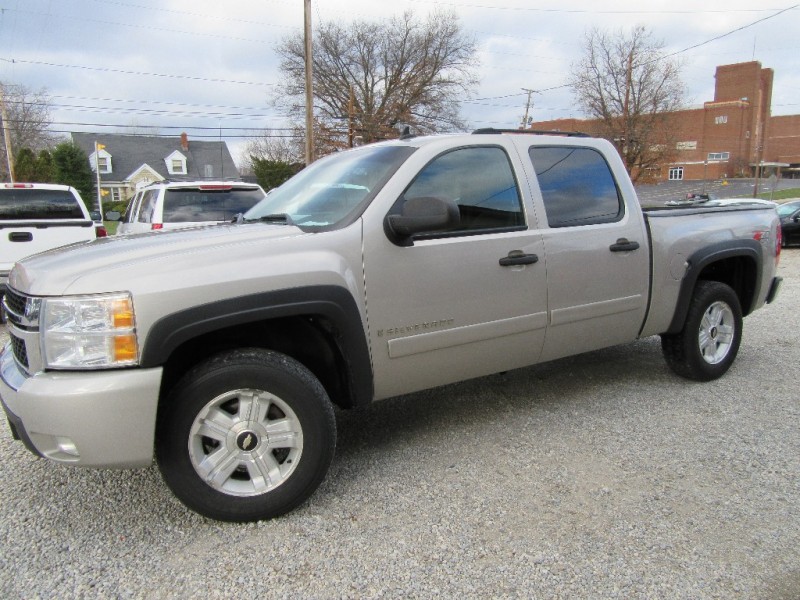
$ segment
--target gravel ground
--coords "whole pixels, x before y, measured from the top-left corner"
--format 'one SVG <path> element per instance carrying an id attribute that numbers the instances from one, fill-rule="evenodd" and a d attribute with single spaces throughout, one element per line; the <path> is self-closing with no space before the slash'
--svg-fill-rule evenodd
<path id="1" fill-rule="evenodd" d="M 792 599 L 800 597 L 800 444 L 797 370 L 800 363 L 800 333 L 797 310 L 800 293 L 800 248 L 783 253 L 780 270 L 786 281 L 778 301 L 746 319 L 744 339 L 736 365 L 721 380 L 703 385 L 684 381 L 667 371 L 657 338 L 383 402 L 359 412 L 337 414 L 341 441 L 329 476 L 312 499 L 294 513 L 274 521 L 248 525 L 220 524 L 190 513 L 170 495 L 155 468 L 137 471 L 73 470 L 34 458 L 0 426 L 0 598 L 96 597 L 101 598 L 323 598 L 438 597 Z"/>

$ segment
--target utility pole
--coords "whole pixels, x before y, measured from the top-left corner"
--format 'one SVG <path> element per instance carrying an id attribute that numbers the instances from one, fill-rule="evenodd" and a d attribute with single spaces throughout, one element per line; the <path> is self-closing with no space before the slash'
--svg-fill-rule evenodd
<path id="1" fill-rule="evenodd" d="M 311 10 L 311 0 L 304 0 L 304 21 L 305 43 L 305 66 L 306 110 L 305 155 L 306 166 L 310 165 L 314 158 L 313 119 L 313 66 L 312 43 Z"/>
<path id="2" fill-rule="evenodd" d="M 756 112 L 755 141 L 755 161 L 756 165 L 755 172 L 755 179 L 752 197 L 757 199 L 759 191 L 759 187 L 761 176 L 761 163 L 763 159 L 763 123 L 761 118 L 762 114 L 763 92 L 760 88 L 758 94 L 758 103 L 755 108 Z"/>
<path id="3" fill-rule="evenodd" d="M 354 145 L 354 114 L 355 110 L 354 106 L 355 102 L 354 94 L 354 90 L 351 84 L 349 88 L 348 113 L 348 147 L 353 149 Z"/>
<path id="4" fill-rule="evenodd" d="M 539 93 L 534 90 L 526 88 L 520 88 L 527 93 L 527 98 L 525 112 L 521 126 L 521 129 L 524 129 L 529 123 L 529 111 L 532 106 L 531 96 L 535 93 Z"/>
<path id="5" fill-rule="evenodd" d="M 625 87 L 625 95 L 623 109 L 623 137 L 621 149 L 627 168 L 627 150 L 630 146 L 628 138 L 628 125 L 630 106 L 630 95 L 632 83 L 633 49 L 631 49 L 628 56 Z"/>
<path id="6" fill-rule="evenodd" d="M 3 135 L 5 144 L 5 148 L 7 156 L 7 161 L 9 176 L 9 180 L 12 185 L 15 181 L 15 177 L 14 172 L 15 168 L 12 149 L 11 145 L 10 134 L 6 109 L 4 92 L 2 84 L 0 84 L 0 115 L 2 119 Z"/>
<path id="7" fill-rule="evenodd" d="M 96 176 L 97 198 L 97 207 L 101 215 L 103 214 L 102 203 L 102 190 L 101 186 L 100 163 L 99 155 L 101 150 L 105 149 L 105 145 L 95 141 L 94 145 L 95 147 L 95 170 Z"/>

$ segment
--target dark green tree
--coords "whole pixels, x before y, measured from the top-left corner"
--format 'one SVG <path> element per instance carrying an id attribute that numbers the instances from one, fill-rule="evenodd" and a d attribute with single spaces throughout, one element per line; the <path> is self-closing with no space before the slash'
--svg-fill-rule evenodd
<path id="1" fill-rule="evenodd" d="M 279 186 L 298 172 L 303 168 L 302 164 L 258 158 L 252 155 L 250 158 L 253 173 L 264 190 L 268 191 Z"/>
<path id="2" fill-rule="evenodd" d="M 35 154 L 30 148 L 22 148 L 17 153 L 15 160 L 15 180 L 21 182 L 38 182 L 37 161 Z"/>
<path id="3" fill-rule="evenodd" d="M 42 150 L 37 157 L 32 150 L 26 147 L 19 150 L 16 157 L 15 173 L 17 181 L 24 182 L 52 183 L 56 181 L 55 169 L 52 156 L 48 150 Z"/>
<path id="4" fill-rule="evenodd" d="M 82 149 L 72 142 L 62 142 L 56 146 L 52 153 L 52 157 L 55 169 L 55 175 L 56 183 L 70 185 L 78 190 L 88 207 L 94 206 L 95 176 L 89 165 L 88 157 Z"/>
<path id="5" fill-rule="evenodd" d="M 56 171 L 55 166 L 51 152 L 46 149 L 39 152 L 37 159 L 37 177 L 39 182 L 53 182 L 56 178 Z"/>

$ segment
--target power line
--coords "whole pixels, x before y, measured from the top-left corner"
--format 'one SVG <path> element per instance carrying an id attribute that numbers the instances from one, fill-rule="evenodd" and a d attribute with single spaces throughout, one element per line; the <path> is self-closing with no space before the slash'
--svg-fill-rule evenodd
<path id="1" fill-rule="evenodd" d="M 584 9 L 545 8 L 523 7 L 517 7 L 490 5 L 471 4 L 425 0 L 405 0 L 410 3 L 433 4 L 437 6 L 450 6 L 458 8 L 472 8 L 503 11 L 517 11 L 547 13 L 582 14 L 633 14 L 654 15 L 677 14 L 728 14 L 738 12 L 748 13 L 753 12 L 766 12 L 778 9 L 748 9 L 688 10 L 606 10 Z"/>
<path id="2" fill-rule="evenodd" d="M 108 135 L 108 132 L 86 131 L 76 131 L 73 129 L 53 129 L 49 132 L 59 134 L 67 134 L 80 133 L 101 136 Z M 255 136 L 251 134 L 243 134 L 226 134 L 221 138 L 225 140 L 230 140 L 251 139 Z M 291 133 L 276 135 L 270 135 L 259 133 L 258 137 L 283 138 L 294 138 L 303 137 L 302 134 L 297 134 Z M 196 139 L 201 139 L 220 140 L 219 134 L 197 134 L 193 133 L 192 137 Z M 113 135 L 119 135 L 129 137 L 153 137 L 152 133 L 116 133 Z M 212 130 L 216 128 L 208 128 Z"/>
<path id="3" fill-rule="evenodd" d="M 154 31 L 216 38 L 233 41 L 238 41 L 261 44 L 271 44 L 271 41 L 265 40 L 230 36 L 216 33 L 188 31 L 156 26 L 152 24 L 142 24 L 111 21 L 91 18 L 83 16 L 75 17 L 65 14 L 52 15 L 34 11 L 18 9 L 7 9 L 14 11 L 31 15 L 36 16 L 56 17 L 60 19 L 67 19 L 79 21 L 83 23 L 96 23 L 102 25 L 124 27 Z M 264 24 L 259 25 L 287 29 L 294 29 L 288 26 L 284 26 Z M 215 19 L 210 16 L 209 19 Z"/>
<path id="4" fill-rule="evenodd" d="M 71 125 L 77 126 L 100 127 L 126 128 L 133 129 L 164 129 L 185 130 L 232 131 L 244 131 L 261 130 L 265 128 L 261 127 L 254 128 L 252 127 L 204 126 L 158 125 L 151 124 L 149 125 L 131 124 L 108 124 L 85 122 L 57 121 L 52 121 L 50 125 L 58 125 L 62 126 Z M 274 131 L 294 131 L 294 128 L 288 127 L 281 128 L 269 127 L 268 129 Z M 26 122 L 21 119 L 13 119 L 9 118 L 8 122 L 13 123 Z"/>
<path id="5" fill-rule="evenodd" d="M 738 28 L 700 43 L 662 57 L 658 60 L 661 60 L 698 48 L 728 36 L 753 26 L 760 23 L 776 17 L 791 10 L 798 8 L 800 4 L 797 4 L 781 10 L 773 14 Z"/>
<path id="6" fill-rule="evenodd" d="M 228 83 L 245 85 L 264 86 L 274 86 L 279 85 L 274 83 L 260 82 L 253 82 L 215 78 L 209 78 L 194 76 L 137 71 L 100 67 L 94 67 L 82 65 L 77 65 L 53 63 L 42 61 L 8 58 L 0 57 L 0 61 L 12 64 L 20 63 L 62 68 L 69 68 L 98 71 L 140 76 L 150 76 L 164 78 L 171 78 L 216 83 Z"/>

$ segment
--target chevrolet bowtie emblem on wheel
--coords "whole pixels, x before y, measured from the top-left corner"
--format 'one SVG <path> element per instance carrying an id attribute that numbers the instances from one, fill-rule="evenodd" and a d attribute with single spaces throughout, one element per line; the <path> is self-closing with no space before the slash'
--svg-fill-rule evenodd
<path id="1" fill-rule="evenodd" d="M 248 431 L 249 432 L 244 432 L 238 436 L 237 440 L 237 444 L 238 448 L 242 451 L 251 451 L 256 445 L 257 441 L 256 437 L 253 433 Z"/>

